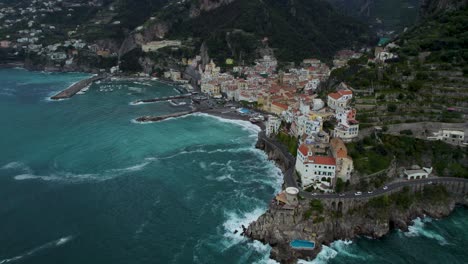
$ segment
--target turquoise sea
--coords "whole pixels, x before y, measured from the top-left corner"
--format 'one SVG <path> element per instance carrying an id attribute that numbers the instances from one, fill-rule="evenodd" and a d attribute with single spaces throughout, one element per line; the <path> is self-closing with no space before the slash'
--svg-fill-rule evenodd
<path id="1" fill-rule="evenodd" d="M 205 115 L 195 115 L 148 124 L 139 124 L 132 121 L 139 116 L 170 113 L 186 109 L 172 106 L 166 102 L 138 105 L 130 105 L 133 100 L 178 94 L 174 87 L 156 82 L 146 81 L 141 82 L 117 81 L 94 84 L 85 95 L 78 95 L 69 100 L 53 101 L 47 99 L 54 93 L 87 76 L 86 74 L 29 72 L 21 69 L 2 69 L 0 76 L 0 264 L 13 263 L 47 264 L 52 263 L 126 264 L 163 263 L 275 263 L 268 259 L 270 248 L 259 243 L 249 241 L 235 233 L 262 214 L 273 196 L 281 187 L 281 173 L 266 157 L 264 153 L 254 148 L 258 128 L 250 123 L 226 120 Z M 395 232 L 381 240 L 360 239 L 352 243 L 339 241 L 323 250 L 316 262 L 324 263 L 463 263 L 468 257 L 464 249 L 468 241 L 466 209 L 459 209 L 452 217 L 442 220 L 418 220 L 410 233 Z"/>

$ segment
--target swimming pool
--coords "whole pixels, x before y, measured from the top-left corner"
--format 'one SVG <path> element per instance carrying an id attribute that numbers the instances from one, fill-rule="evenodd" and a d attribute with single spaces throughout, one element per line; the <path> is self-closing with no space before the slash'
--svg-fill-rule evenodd
<path id="1" fill-rule="evenodd" d="M 248 109 L 242 108 L 238 110 L 241 114 L 249 114 L 250 112 Z"/>
<path id="2" fill-rule="evenodd" d="M 313 250 L 315 247 L 315 243 L 310 241 L 300 240 L 292 240 L 294 241 L 290 242 L 290 246 L 295 249 L 309 250 Z"/>

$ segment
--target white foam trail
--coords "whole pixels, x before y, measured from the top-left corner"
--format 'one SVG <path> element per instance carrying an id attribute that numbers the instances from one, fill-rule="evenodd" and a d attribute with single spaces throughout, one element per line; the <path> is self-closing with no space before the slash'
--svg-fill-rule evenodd
<path id="1" fill-rule="evenodd" d="M 145 162 L 135 165 L 119 169 L 113 169 L 105 171 L 103 174 L 75 174 L 67 172 L 62 172 L 54 173 L 48 176 L 36 175 L 32 173 L 27 173 L 14 176 L 14 179 L 19 181 L 30 180 L 56 181 L 60 181 L 70 183 L 76 183 L 86 181 L 104 181 L 112 179 L 123 175 L 129 172 L 135 172 L 143 170 L 143 169 L 152 162 L 146 160 Z"/>
<path id="2" fill-rule="evenodd" d="M 24 163 L 20 162 L 11 162 L 1 167 L 0 169 L 6 170 L 11 169 L 20 169 L 24 171 L 29 171 L 30 169 Z"/>
<path id="3" fill-rule="evenodd" d="M 114 169 L 106 171 L 109 172 L 131 172 L 140 171 L 146 167 L 146 166 L 150 164 L 150 162 L 148 161 L 136 165 L 124 168 L 118 169 Z"/>
<path id="4" fill-rule="evenodd" d="M 435 233 L 434 231 L 428 230 L 425 227 L 425 220 L 422 219 L 418 217 L 413 221 L 413 225 L 412 225 L 408 227 L 408 231 L 403 234 L 408 237 L 415 237 L 422 236 L 428 238 L 437 240 L 440 245 L 445 245 L 449 244 L 444 237 L 439 234 Z"/>
<path id="5" fill-rule="evenodd" d="M 24 254 L 10 258 L 6 259 L 0 260 L 0 264 L 12 263 L 34 255 L 39 252 L 49 248 L 58 247 L 62 246 L 70 241 L 75 237 L 71 236 L 66 236 L 68 237 L 63 237 L 59 239 L 52 241 L 40 246 L 33 249 L 29 251 Z"/>
<path id="6" fill-rule="evenodd" d="M 18 175 L 14 176 L 14 179 L 20 181 L 27 180 L 31 180 L 38 179 L 46 181 L 59 180 L 60 180 L 60 178 L 53 176 L 41 176 L 29 174 L 20 174 L 22 175 Z"/>
<path id="7" fill-rule="evenodd" d="M 56 246 L 60 246 L 65 244 L 72 240 L 73 238 L 72 236 L 68 236 L 68 237 L 61 238 L 56 242 Z"/>

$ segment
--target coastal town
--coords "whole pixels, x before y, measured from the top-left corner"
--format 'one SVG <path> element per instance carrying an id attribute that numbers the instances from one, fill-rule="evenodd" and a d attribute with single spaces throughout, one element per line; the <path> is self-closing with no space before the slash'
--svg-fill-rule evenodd
<path id="1" fill-rule="evenodd" d="M 0 264 L 23 263 L 103 264 L 108 263 L 285 263 L 466 263 L 468 230 L 468 68 L 468 0 L 50 0 L 0 0 L 0 99 L 3 139 L 0 155 Z"/>

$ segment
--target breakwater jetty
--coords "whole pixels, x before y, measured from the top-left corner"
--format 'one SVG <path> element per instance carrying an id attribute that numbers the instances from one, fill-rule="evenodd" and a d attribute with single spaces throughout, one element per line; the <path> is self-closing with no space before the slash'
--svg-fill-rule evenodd
<path id="1" fill-rule="evenodd" d="M 66 89 L 51 97 L 52 100 L 57 100 L 70 98 L 79 92 L 86 87 L 92 84 L 93 82 L 101 80 L 107 77 L 103 75 L 98 75 L 100 76 L 95 76 L 78 82 L 72 85 Z"/>
<path id="2" fill-rule="evenodd" d="M 165 120 L 165 119 L 174 118 L 180 117 L 194 113 L 199 111 L 192 110 L 191 111 L 187 111 L 174 113 L 165 115 L 155 116 L 145 116 L 137 118 L 136 121 L 139 122 L 143 123 L 150 122 L 157 122 Z"/>
<path id="3" fill-rule="evenodd" d="M 158 98 L 146 99 L 137 100 L 132 103 L 133 105 L 137 105 L 143 103 L 150 103 L 163 101 L 167 101 L 177 99 L 181 99 L 188 98 L 192 96 L 192 94 L 188 93 L 190 94 L 183 94 L 174 96 L 162 97 Z"/>

